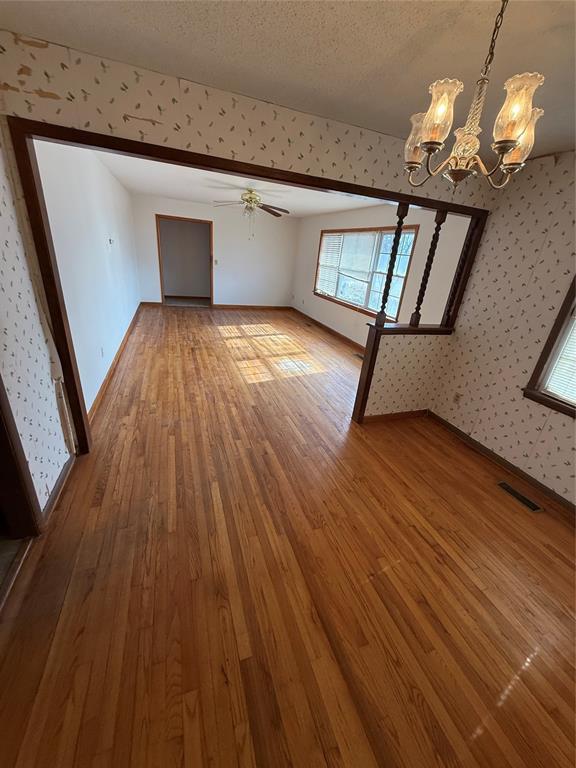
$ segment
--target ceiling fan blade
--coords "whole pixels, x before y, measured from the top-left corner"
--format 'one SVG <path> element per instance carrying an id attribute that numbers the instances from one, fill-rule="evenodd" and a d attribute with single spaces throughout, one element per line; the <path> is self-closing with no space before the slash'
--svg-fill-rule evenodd
<path id="1" fill-rule="evenodd" d="M 240 201 L 231 202 L 225 201 L 213 201 L 214 208 L 215 207 L 227 206 L 234 205 L 241 205 L 245 204 Z"/>
<path id="2" fill-rule="evenodd" d="M 281 212 L 281 213 L 290 214 L 290 211 L 277 206 L 272 205 L 270 204 L 266 204 L 267 207 L 274 210 Z"/>
<path id="3" fill-rule="evenodd" d="M 267 205 L 266 204 L 262 204 L 258 207 L 260 207 L 260 209 L 276 217 L 281 217 L 282 214 L 277 212 Z"/>

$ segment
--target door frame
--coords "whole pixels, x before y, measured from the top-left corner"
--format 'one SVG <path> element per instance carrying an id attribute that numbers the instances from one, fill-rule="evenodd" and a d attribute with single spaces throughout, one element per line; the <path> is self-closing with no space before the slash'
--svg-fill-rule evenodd
<path id="1" fill-rule="evenodd" d="M 212 306 L 214 302 L 214 286 L 213 282 L 214 264 L 214 249 L 213 245 L 214 229 L 214 224 L 213 220 L 202 219 L 180 216 L 155 213 L 155 218 L 159 271 L 160 287 L 161 303 L 165 304 L 164 290 L 163 269 L 160 230 L 160 220 L 165 220 L 184 221 L 193 223 L 208 224 L 210 228 L 209 248 L 210 266 L 210 300 L 209 305 Z"/>
<path id="2" fill-rule="evenodd" d="M 488 214 L 488 210 L 348 182 L 234 160 L 151 143 L 36 121 L 8 115 L 8 123 L 39 265 L 47 301 L 56 348 L 62 365 L 64 382 L 77 439 L 79 454 L 88 453 L 91 445 L 91 433 L 77 365 L 47 213 L 33 141 L 37 139 L 75 146 L 103 150 L 168 163 L 244 177 L 261 179 L 303 188 L 346 193 L 387 201 L 418 206 L 432 210 L 442 210 L 471 217 L 470 230 L 474 229 L 477 222 L 481 233 Z M 462 250 L 453 286 L 457 290 L 454 317 L 463 294 L 476 250 L 465 246 Z"/>

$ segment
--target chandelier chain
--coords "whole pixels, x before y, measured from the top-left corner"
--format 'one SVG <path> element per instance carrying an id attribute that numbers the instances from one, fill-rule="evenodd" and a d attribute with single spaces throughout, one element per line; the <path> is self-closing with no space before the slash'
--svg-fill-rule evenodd
<path id="1" fill-rule="evenodd" d="M 500 11 L 496 17 L 489 50 L 481 73 L 482 78 L 487 76 L 494 57 L 496 43 L 500 29 L 502 25 L 505 10 L 508 4 L 509 0 L 502 0 Z"/>

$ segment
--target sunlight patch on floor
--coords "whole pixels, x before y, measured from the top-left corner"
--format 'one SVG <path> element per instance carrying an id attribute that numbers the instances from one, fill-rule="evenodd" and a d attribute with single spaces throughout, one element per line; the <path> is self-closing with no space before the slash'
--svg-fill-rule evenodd
<path id="1" fill-rule="evenodd" d="M 248 383 L 260 383 L 275 380 L 324 372 L 324 367 L 311 357 L 295 339 L 286 333 L 281 333 L 271 324 L 236 325 L 218 326 L 219 331 L 244 380 Z"/>

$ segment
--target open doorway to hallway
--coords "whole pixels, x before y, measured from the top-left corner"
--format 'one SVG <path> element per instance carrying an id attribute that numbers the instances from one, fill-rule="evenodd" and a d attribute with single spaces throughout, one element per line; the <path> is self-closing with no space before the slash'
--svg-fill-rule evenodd
<path id="1" fill-rule="evenodd" d="M 206 307 L 212 305 L 212 246 L 213 238 L 211 221 L 164 215 L 156 215 L 159 265 L 163 303 L 172 306 Z"/>

